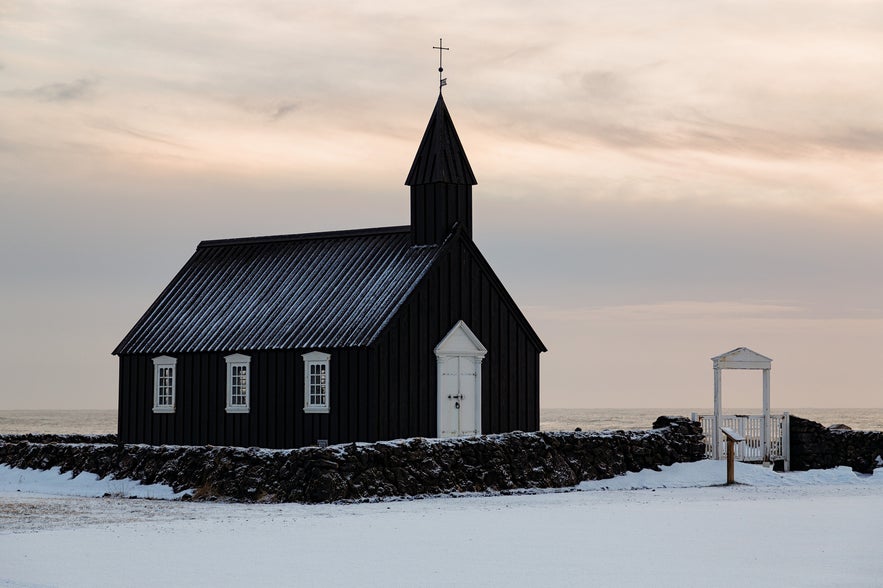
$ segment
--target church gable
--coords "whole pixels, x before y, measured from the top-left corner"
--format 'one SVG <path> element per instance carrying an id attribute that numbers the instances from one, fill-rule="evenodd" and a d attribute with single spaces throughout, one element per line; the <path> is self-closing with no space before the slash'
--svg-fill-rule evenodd
<path id="1" fill-rule="evenodd" d="M 523 328 L 527 335 L 539 351 L 544 353 L 547 349 L 525 316 L 476 245 L 471 240 L 463 239 L 462 246 L 465 253 L 499 298 L 502 304 L 506 306 L 516 322 Z"/>
<path id="2" fill-rule="evenodd" d="M 457 320 L 464 320 L 481 340 L 485 339 L 484 331 L 492 330 L 501 313 L 520 329 L 526 338 L 539 353 L 548 350 L 518 306 L 474 242 L 464 234 L 463 228 L 457 227 L 445 240 L 431 266 L 388 323 L 371 338 L 373 343 L 391 327 L 398 328 L 405 321 L 425 321 L 432 324 L 436 319 L 441 321 L 440 326 L 446 333 Z"/>
<path id="3" fill-rule="evenodd" d="M 459 229 L 447 238 L 432 266 L 372 344 L 371 351 L 378 360 L 377 382 L 378 402 L 381 407 L 391 406 L 390 417 L 378 420 L 384 425 L 380 437 L 397 438 L 418 432 L 423 436 L 436 436 L 438 431 L 435 419 L 439 391 L 437 377 L 438 350 L 445 349 L 445 338 L 450 335 L 464 345 L 456 347 L 460 352 L 470 348 L 455 326 L 462 322 L 486 351 L 482 356 L 482 388 L 480 416 L 482 433 L 495 433 L 516 430 L 535 430 L 539 425 L 539 356 L 546 348 L 477 248 Z M 412 422 L 402 421 L 406 414 Z M 407 422 L 408 429 L 401 428 L 403 422 Z"/>

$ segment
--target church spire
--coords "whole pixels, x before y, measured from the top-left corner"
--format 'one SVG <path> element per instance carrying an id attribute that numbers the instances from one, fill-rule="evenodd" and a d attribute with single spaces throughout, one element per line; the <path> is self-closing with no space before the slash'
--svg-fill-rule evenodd
<path id="1" fill-rule="evenodd" d="M 416 245 L 426 245 L 441 244 L 456 226 L 468 239 L 472 238 L 472 188 L 477 182 L 442 96 L 442 87 L 446 85 L 442 60 L 443 51 L 448 50 L 439 38 L 439 45 L 433 48 L 439 50 L 439 96 L 404 185 L 410 186 L 412 242 Z"/>
<path id="2" fill-rule="evenodd" d="M 440 92 L 436 105 L 424 134 L 406 181 L 405 185 L 414 186 L 439 182 L 460 185 L 477 185 L 476 179 Z"/>
<path id="3" fill-rule="evenodd" d="M 412 240 L 415 245 L 441 244 L 456 224 L 470 239 L 472 235 L 472 186 L 478 184 L 440 92 L 437 101 L 405 183 L 411 190 L 411 224 Z"/>

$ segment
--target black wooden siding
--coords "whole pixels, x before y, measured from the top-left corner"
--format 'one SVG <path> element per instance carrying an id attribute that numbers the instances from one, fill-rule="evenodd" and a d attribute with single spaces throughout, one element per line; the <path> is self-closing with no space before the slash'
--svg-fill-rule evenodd
<path id="1" fill-rule="evenodd" d="M 418 245 L 439 244 L 449 235 L 455 224 L 459 224 L 467 235 L 472 238 L 472 187 L 467 185 L 457 185 L 437 183 L 411 187 L 411 224 L 414 243 Z"/>
<path id="2" fill-rule="evenodd" d="M 472 242 L 459 230 L 448 240 L 435 263 L 370 346 L 350 348 L 320 348 L 281 350 L 168 353 L 176 358 L 176 410 L 173 414 L 153 413 L 153 357 L 159 354 L 127 354 L 120 357 L 120 437 L 123 442 L 162 444 L 212 444 L 279 448 L 312 445 L 322 438 L 337 443 L 437 435 L 437 367 L 434 348 L 458 321 L 463 319 L 489 351 L 482 364 L 482 432 L 487 433 L 539 429 L 539 352 L 546 350 Z M 307 414 L 303 412 L 304 384 L 303 354 L 314 350 L 330 352 L 330 414 Z M 250 356 L 250 413 L 226 414 L 226 355 L 239 352 Z"/>
<path id="3" fill-rule="evenodd" d="M 320 439 L 330 439 L 333 443 L 345 440 L 370 439 L 368 412 L 362 405 L 367 398 L 368 349 L 339 349 L 330 351 L 331 412 L 327 414 L 304 414 L 304 363 L 301 355 L 311 350 L 264 351 L 247 353 L 250 357 L 250 409 L 248 413 L 226 413 L 226 363 L 224 357 L 230 353 L 205 352 L 177 354 L 176 377 L 176 407 L 174 413 L 153 413 L 153 355 L 125 355 L 120 357 L 120 410 L 119 433 L 122 442 L 159 444 L 256 446 L 278 448 L 314 445 Z"/>

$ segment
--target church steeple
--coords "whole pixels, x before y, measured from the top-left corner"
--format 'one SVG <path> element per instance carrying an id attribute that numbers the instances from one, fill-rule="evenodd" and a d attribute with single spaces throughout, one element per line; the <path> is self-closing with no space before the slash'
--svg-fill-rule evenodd
<path id="1" fill-rule="evenodd" d="M 438 99 L 410 170 L 405 185 L 413 186 L 438 182 L 463 185 L 477 185 L 476 179 L 440 92 Z"/>
<path id="2" fill-rule="evenodd" d="M 442 242 L 455 223 L 459 223 L 471 239 L 472 221 L 472 186 L 478 184 L 440 92 L 437 102 L 422 139 L 405 184 L 411 188 L 411 217 L 412 237 L 415 245 L 437 244 Z"/>

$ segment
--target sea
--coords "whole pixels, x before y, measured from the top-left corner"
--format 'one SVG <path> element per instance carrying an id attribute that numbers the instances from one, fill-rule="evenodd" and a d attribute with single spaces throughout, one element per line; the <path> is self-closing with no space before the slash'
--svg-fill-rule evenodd
<path id="1" fill-rule="evenodd" d="M 611 429 L 649 429 L 659 415 L 677 415 L 689 417 L 693 412 L 700 414 L 712 414 L 711 408 L 592 409 L 578 408 L 549 408 L 540 410 L 540 429 L 547 431 L 572 431 L 579 428 L 585 431 Z M 0 434 L 44 433 L 65 434 L 98 434 L 115 433 L 117 429 L 117 410 L 0 410 Z M 834 424 L 845 424 L 856 430 L 883 430 L 883 409 L 827 408 L 802 408 L 787 410 L 792 414 L 818 422 L 826 426 Z M 724 413 L 731 414 L 760 414 L 760 409 L 728 409 Z M 772 409 L 772 413 L 781 413 L 782 409 Z"/>

